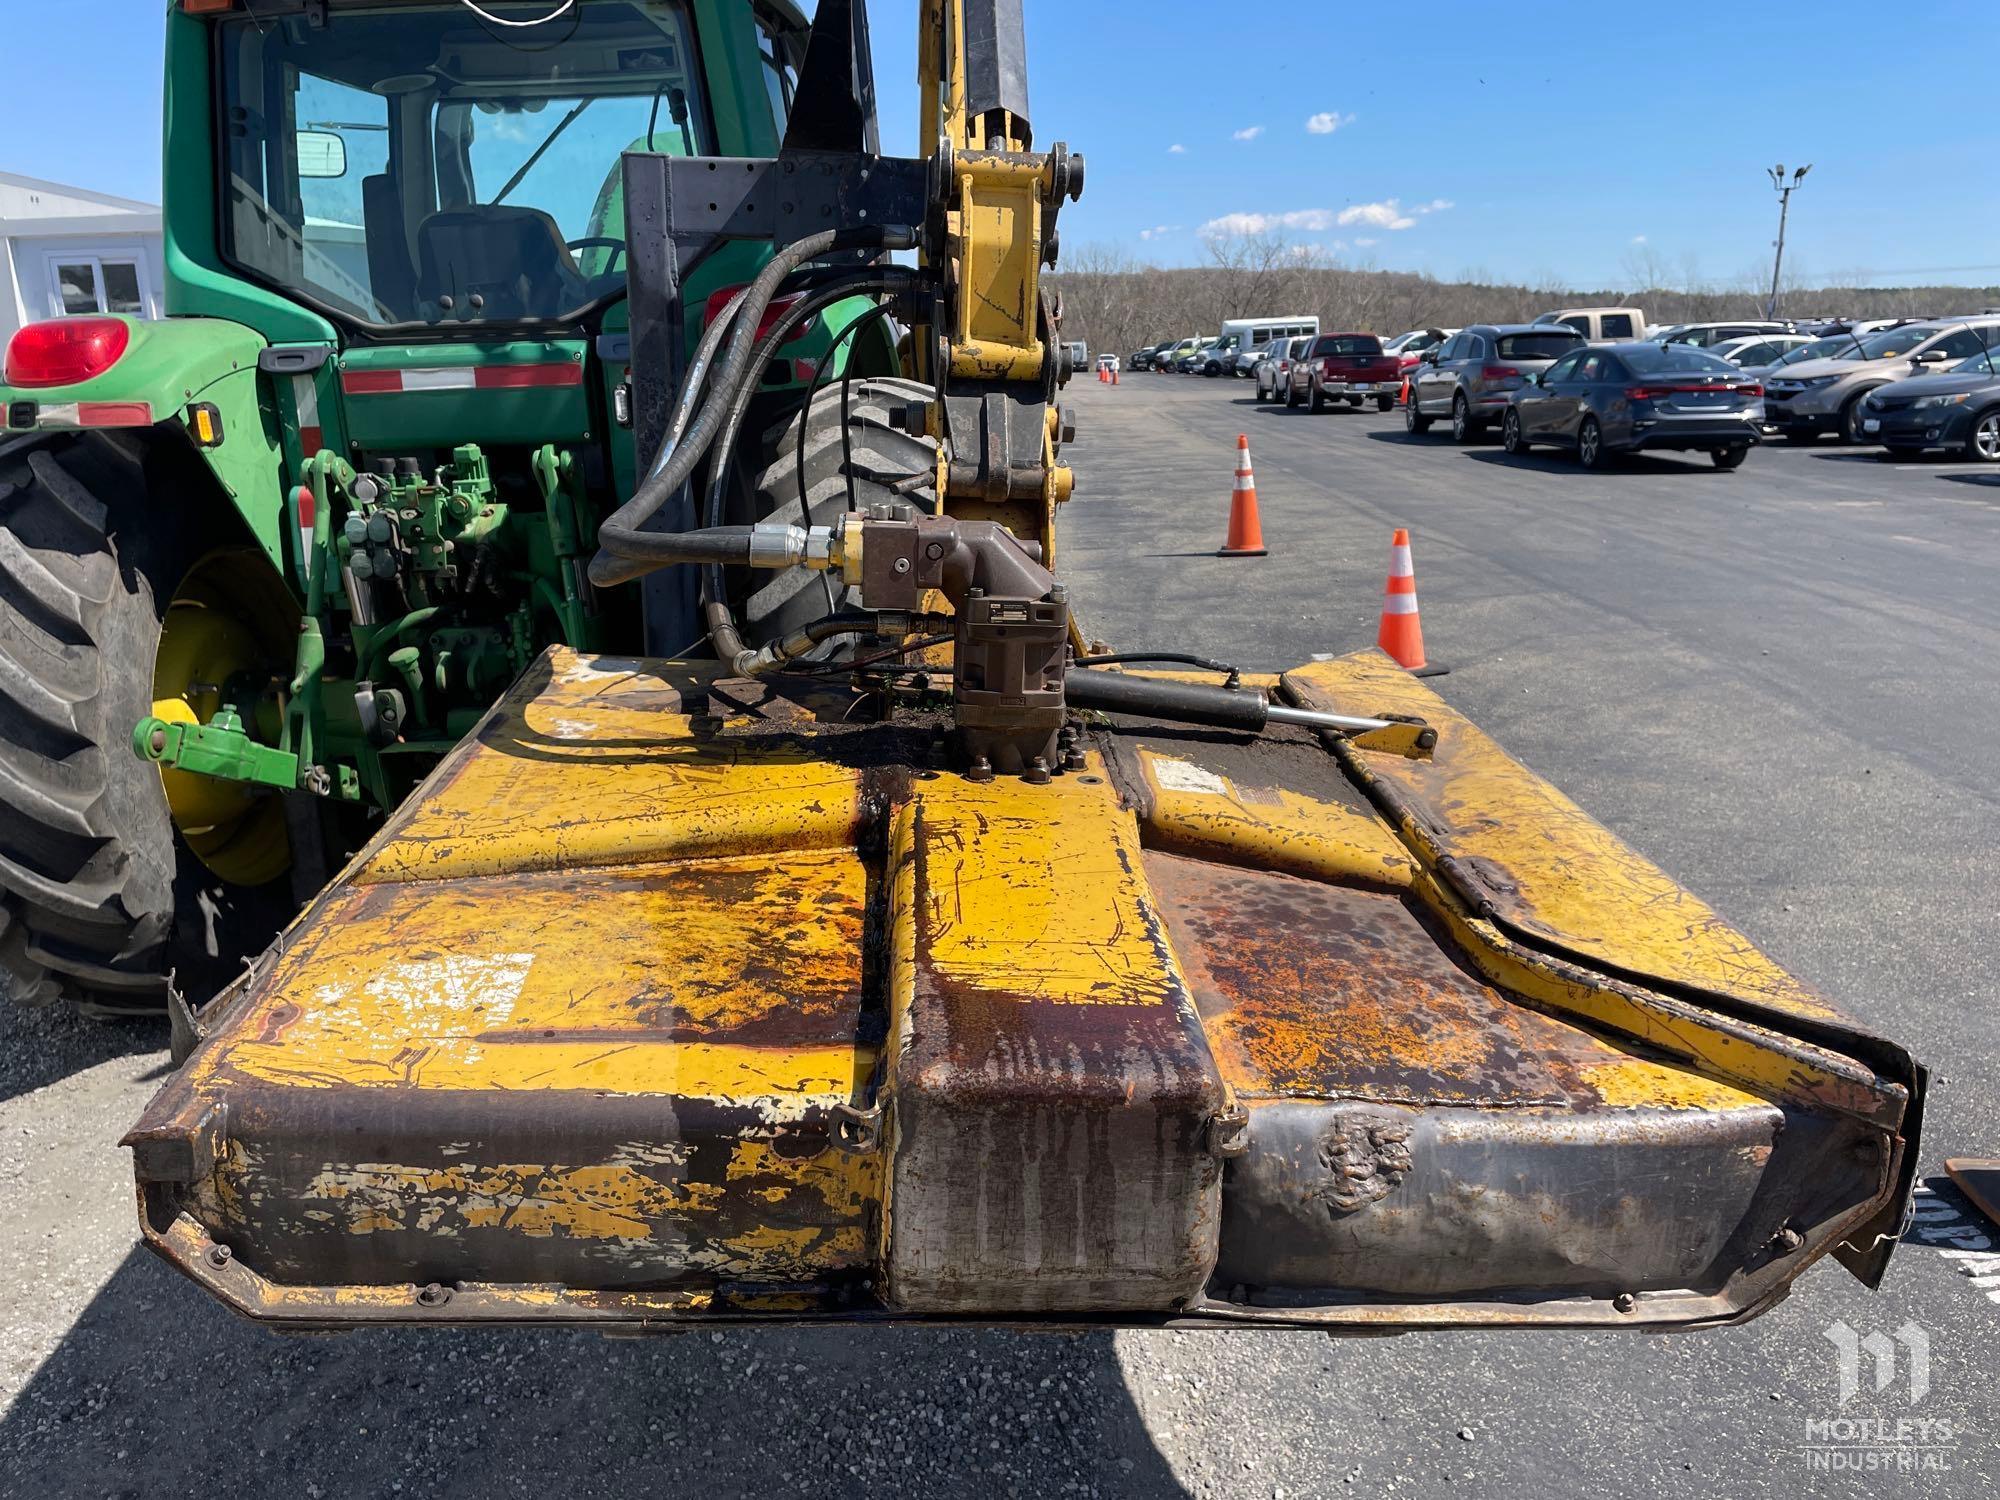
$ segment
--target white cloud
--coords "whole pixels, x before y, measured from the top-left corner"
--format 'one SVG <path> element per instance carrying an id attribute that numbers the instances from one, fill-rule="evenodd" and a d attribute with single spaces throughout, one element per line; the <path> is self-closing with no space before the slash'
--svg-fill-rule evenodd
<path id="1" fill-rule="evenodd" d="M 1166 236 L 1179 230 L 1180 226 L 1157 225 L 1140 231 L 1139 238 L 1143 241 L 1148 241 Z"/>
<path id="2" fill-rule="evenodd" d="M 1394 198 L 1377 202 L 1350 206 L 1340 211 L 1337 221 L 1343 227 L 1355 224 L 1364 224 L 1392 230 L 1402 230 L 1415 226 L 1415 218 L 1405 213 L 1398 200 Z"/>
<path id="3" fill-rule="evenodd" d="M 1207 236 L 1239 234 L 1258 234 L 1280 229 L 1310 232 L 1319 232 L 1333 227 L 1336 218 L 1331 211 L 1322 208 L 1274 213 L 1237 212 L 1211 219 L 1201 226 L 1200 233 Z"/>
<path id="4" fill-rule="evenodd" d="M 1168 147 L 1168 154 L 1186 154 L 1187 149 L 1183 144 L 1175 143 Z"/>
<path id="5" fill-rule="evenodd" d="M 1418 217 L 1444 211 L 1454 206 L 1451 201 L 1439 198 L 1424 204 L 1405 208 L 1399 199 L 1391 198 L 1377 202 L 1352 205 L 1340 211 L 1337 222 L 1342 226 L 1361 224 L 1394 231 L 1405 230 L 1414 226 Z"/>
<path id="6" fill-rule="evenodd" d="M 1647 243 L 1647 236 L 1643 234 L 1632 236 L 1631 243 L 1635 245 L 1642 245 Z"/>
<path id="7" fill-rule="evenodd" d="M 1244 128 L 1233 132 L 1232 139 L 1241 142 L 1253 141 L 1264 132 L 1265 128 L 1262 124 Z"/>
<path id="8" fill-rule="evenodd" d="M 1356 116 L 1350 113 L 1344 114 L 1337 111 L 1326 111 L 1313 114 L 1305 121 L 1305 128 L 1309 133 L 1322 135 L 1331 134 L 1340 128 L 1353 123 Z"/>

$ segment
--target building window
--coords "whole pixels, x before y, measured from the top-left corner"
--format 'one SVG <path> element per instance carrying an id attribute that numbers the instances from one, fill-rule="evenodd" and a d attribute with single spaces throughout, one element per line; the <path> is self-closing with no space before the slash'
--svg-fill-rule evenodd
<path id="1" fill-rule="evenodd" d="M 142 270 L 136 261 L 84 256 L 65 256 L 50 262 L 56 311 L 61 316 L 113 313 L 141 317 L 148 315 Z"/>

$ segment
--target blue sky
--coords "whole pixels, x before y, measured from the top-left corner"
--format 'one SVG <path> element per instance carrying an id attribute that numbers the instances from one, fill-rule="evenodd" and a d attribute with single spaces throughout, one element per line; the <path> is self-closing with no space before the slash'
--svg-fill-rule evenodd
<path id="1" fill-rule="evenodd" d="M 2000 7 L 1991 0 L 1812 0 L 1791 4 L 1605 6 L 1601 0 L 1492 4 L 1250 6 L 1178 0 L 1027 0 L 1033 117 L 1042 142 L 1064 139 L 1089 158 L 1086 197 L 1063 214 L 1065 243 L 1111 242 L 1164 264 L 1198 263 L 1204 225 L 1271 223 L 1354 264 L 1617 287 L 1640 251 L 1708 280 L 1734 280 L 1767 265 L 1776 210 L 1765 166 L 1815 164 L 1794 205 L 1787 258 L 1808 279 L 2000 283 L 2000 140 L 1988 59 L 2000 42 Z M 8 86 L 0 92 L 0 168 L 157 201 L 161 0 L 12 0 L 6 7 Z M 886 149 L 915 151 L 914 0 L 875 0 L 872 9 Z"/>

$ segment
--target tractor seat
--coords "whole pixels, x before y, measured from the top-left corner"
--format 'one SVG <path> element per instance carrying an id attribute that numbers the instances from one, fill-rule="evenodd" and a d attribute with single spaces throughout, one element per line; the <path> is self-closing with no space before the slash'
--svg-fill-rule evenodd
<path id="1" fill-rule="evenodd" d="M 419 298 L 433 315 L 442 311 L 442 298 L 450 296 L 455 316 L 469 316 L 472 295 L 484 298 L 477 316 L 486 320 L 552 318 L 583 303 L 585 282 L 553 217 L 540 209 L 502 205 L 475 205 L 437 212 L 424 219 L 417 230 Z"/>

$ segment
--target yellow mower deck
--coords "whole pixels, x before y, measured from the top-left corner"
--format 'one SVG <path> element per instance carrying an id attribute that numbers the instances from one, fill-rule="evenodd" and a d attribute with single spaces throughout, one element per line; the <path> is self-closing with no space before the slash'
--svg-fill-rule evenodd
<path id="1" fill-rule="evenodd" d="M 203 1038 L 133 1131 L 144 1233 L 153 1247 L 245 1314 L 300 1328 L 380 1322 L 566 1321 L 629 1329 L 726 1318 L 1289 1323 L 1354 1329 L 1473 1324 L 1676 1326 L 1748 1317 L 1828 1250 L 1876 1277 L 1913 1154 L 1922 1077 L 1899 1049 L 1859 1031 L 1420 685 L 1373 653 L 1298 669 L 1271 686 L 1292 703 L 1358 715 L 1417 714 L 1440 731 L 1433 757 L 1410 760 L 1300 733 L 1259 738 L 1122 721 L 1086 732 L 1086 765 L 1042 786 L 951 773 L 928 722 L 865 723 L 837 680 L 714 681 L 712 665 L 581 658 L 558 649 L 528 674 L 246 979 L 203 1014 Z"/>

